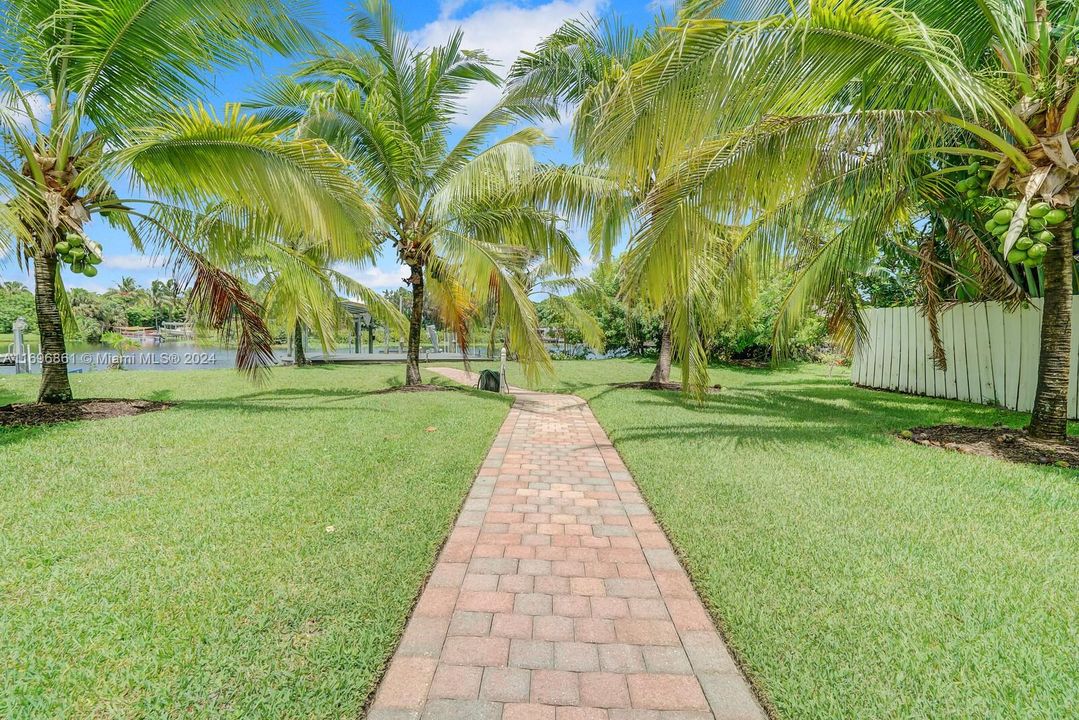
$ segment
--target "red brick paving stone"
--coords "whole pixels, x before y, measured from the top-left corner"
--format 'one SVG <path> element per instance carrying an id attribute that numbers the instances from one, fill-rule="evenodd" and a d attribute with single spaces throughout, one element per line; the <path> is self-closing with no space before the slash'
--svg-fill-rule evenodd
<path id="1" fill-rule="evenodd" d="M 523 703 L 528 702 L 530 686 L 530 671 L 525 669 L 488 667 L 484 670 L 482 684 L 480 691 L 480 697 L 489 701 Z"/>
<path id="2" fill-rule="evenodd" d="M 509 638 L 449 637 L 444 645 L 440 662 L 446 664 L 476 666 L 503 666 L 507 664 L 509 652 Z"/>
<path id="3" fill-rule="evenodd" d="M 621 674 L 598 672 L 587 672 L 581 674 L 579 681 L 579 689 L 582 706 L 600 708 L 630 708 L 630 701 L 626 677 Z"/>
<path id="4" fill-rule="evenodd" d="M 494 615 L 490 634 L 495 637 L 501 637 L 521 639 L 530 639 L 533 634 L 533 616 L 528 616 L 502 613 Z"/>
<path id="5" fill-rule="evenodd" d="M 479 694 L 480 686 L 483 676 L 483 668 L 466 666 L 440 665 L 436 672 L 429 693 L 429 698 L 456 699 L 476 699 Z"/>
<path id="6" fill-rule="evenodd" d="M 536 670 L 532 672 L 531 693 L 531 701 L 539 703 L 553 705 L 565 705 L 578 706 L 580 701 L 579 692 L 578 674 L 572 672 L 549 670 Z"/>
<path id="7" fill-rule="evenodd" d="M 608 720 L 608 714 L 605 709 L 590 707 L 570 707 L 566 706 L 558 708 L 556 720 Z"/>
<path id="8" fill-rule="evenodd" d="M 632 706 L 641 709 L 664 710 L 708 710 L 709 706 L 699 682 L 695 676 L 685 675 L 636 674 L 627 676 L 627 680 Z"/>
<path id="9" fill-rule="evenodd" d="M 370 709 L 367 720 L 761 720 L 766 717 L 707 614 L 678 559 L 619 456 L 583 400 L 574 397 L 514 391 L 517 399 L 485 460 Z M 468 381 L 463 371 L 434 369 L 453 380 Z"/>
<path id="10" fill-rule="evenodd" d="M 504 705 L 502 720 L 556 720 L 556 709 L 554 706 L 526 703 L 513 703 Z"/>
<path id="11" fill-rule="evenodd" d="M 433 659 L 416 657 L 397 657 L 392 662 L 382 681 L 375 700 L 375 706 L 383 708 L 418 709 L 423 707 L 438 663 Z"/>

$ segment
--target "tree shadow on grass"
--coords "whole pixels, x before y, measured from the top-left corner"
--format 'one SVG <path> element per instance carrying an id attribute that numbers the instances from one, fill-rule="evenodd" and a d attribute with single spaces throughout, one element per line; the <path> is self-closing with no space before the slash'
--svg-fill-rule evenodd
<path id="1" fill-rule="evenodd" d="M 909 427 L 950 422 L 986 426 L 996 423 L 1019 427 L 1027 416 L 998 408 L 961 402 L 874 392 L 843 386 L 822 387 L 821 383 L 810 381 L 799 389 L 793 383 L 773 392 L 745 386 L 732 389 L 699 403 L 674 393 L 651 391 L 625 391 L 640 393 L 640 398 L 628 402 L 640 408 L 640 416 L 647 419 L 647 425 L 616 428 L 610 433 L 615 441 L 683 440 L 696 441 L 708 440 L 769 445 L 786 442 L 832 444 L 855 440 L 881 444 L 894 442 L 894 434 Z M 658 411 L 657 403 L 666 407 Z"/>

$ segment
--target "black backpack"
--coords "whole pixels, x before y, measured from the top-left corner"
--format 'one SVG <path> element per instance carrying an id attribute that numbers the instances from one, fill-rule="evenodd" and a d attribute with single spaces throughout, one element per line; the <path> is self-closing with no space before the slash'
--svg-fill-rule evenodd
<path id="1" fill-rule="evenodd" d="M 482 390 L 491 391 L 496 393 L 500 391 L 500 381 L 499 374 L 492 370 L 488 369 L 480 372 L 476 387 Z"/>

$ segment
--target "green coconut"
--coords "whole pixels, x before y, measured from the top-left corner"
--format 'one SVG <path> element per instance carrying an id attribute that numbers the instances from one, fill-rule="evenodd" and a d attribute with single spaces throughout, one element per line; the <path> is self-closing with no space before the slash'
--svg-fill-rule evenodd
<path id="1" fill-rule="evenodd" d="M 1028 225 L 1031 231 L 1036 232 L 1042 231 L 1046 228 L 1046 224 L 1044 219 L 1038 218 L 1034 218 L 1029 220 Z"/>
<path id="2" fill-rule="evenodd" d="M 98 270 L 95 266 L 91 264 L 86 264 L 82 270 L 82 274 L 87 277 L 94 277 L 98 274 Z"/>
<path id="3" fill-rule="evenodd" d="M 71 264 L 71 269 L 73 272 L 82 274 L 85 268 L 85 263 L 80 259 L 75 259 Z"/>
<path id="4" fill-rule="evenodd" d="M 1055 238 L 1054 234 L 1050 231 L 1046 230 L 1042 230 L 1034 236 L 1035 241 L 1045 244 L 1051 244 Z"/>
<path id="5" fill-rule="evenodd" d="M 55 244 L 55 250 L 58 255 L 62 255 L 68 252 L 71 247 L 69 243 L 65 241 L 62 241 Z"/>
<path id="6" fill-rule="evenodd" d="M 984 227 L 986 231 L 990 233 L 994 233 L 998 225 L 992 218 L 985 223 Z"/>
<path id="7" fill-rule="evenodd" d="M 1053 209 L 1050 205 L 1044 202 L 1039 202 L 1030 206 L 1028 210 L 1028 216 L 1035 218 L 1043 218 Z"/>
<path id="8" fill-rule="evenodd" d="M 87 253 L 85 249 L 77 247 L 70 250 L 69 255 L 75 260 L 81 260 L 86 257 Z"/>
<path id="9" fill-rule="evenodd" d="M 95 265 L 100 264 L 103 260 L 102 255 L 92 253 L 87 256 L 86 260 L 91 264 Z"/>
<path id="10" fill-rule="evenodd" d="M 1046 224 L 1051 226 L 1059 224 L 1067 219 L 1068 215 L 1065 211 L 1058 209 L 1052 209 L 1044 217 Z"/>
<path id="11" fill-rule="evenodd" d="M 1041 258 L 1037 259 L 1028 257 L 1028 258 L 1024 260 L 1022 264 L 1026 267 L 1033 268 L 1039 266 L 1042 262 Z"/>
<path id="12" fill-rule="evenodd" d="M 66 237 L 67 241 L 72 248 L 82 247 L 84 243 L 84 239 L 80 235 L 73 233 L 69 233 Z"/>
<path id="13" fill-rule="evenodd" d="M 993 221 L 1000 225 L 1009 225 L 1014 215 L 1013 211 L 1005 208 L 997 211 L 993 216 Z"/>
<path id="14" fill-rule="evenodd" d="M 1031 246 L 1027 252 L 1029 258 L 1038 260 L 1037 259 L 1043 258 L 1049 248 L 1044 243 L 1036 243 Z"/>
<path id="15" fill-rule="evenodd" d="M 974 189 L 969 189 L 965 194 L 968 199 L 975 199 L 981 195 L 981 191 L 975 187 Z"/>
<path id="16" fill-rule="evenodd" d="M 1027 259 L 1027 254 L 1025 251 L 1014 248 L 1007 254 L 1007 262 L 1014 264 L 1018 264 Z"/>
<path id="17" fill-rule="evenodd" d="M 1018 209 L 1019 205 L 1018 201 L 1012 200 L 1005 200 L 1003 207 L 1010 210 L 1014 211 Z"/>
<path id="18" fill-rule="evenodd" d="M 1014 247 L 1020 250 L 1024 250 L 1025 251 L 1032 247 L 1034 243 L 1030 237 L 1024 236 L 1017 239 Z"/>

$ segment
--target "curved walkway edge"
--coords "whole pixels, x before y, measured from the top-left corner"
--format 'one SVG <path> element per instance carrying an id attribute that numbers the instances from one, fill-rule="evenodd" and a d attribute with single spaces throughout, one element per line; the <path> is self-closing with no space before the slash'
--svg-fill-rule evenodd
<path id="1" fill-rule="evenodd" d="M 707 613 L 681 564 L 622 461 L 584 400 L 574 396 L 514 390 L 515 402 L 497 436 L 416 607 L 368 713 L 368 720 L 761 720 L 767 718 Z M 472 376 L 458 369 L 430 368 L 453 380 L 472 385 Z"/>

